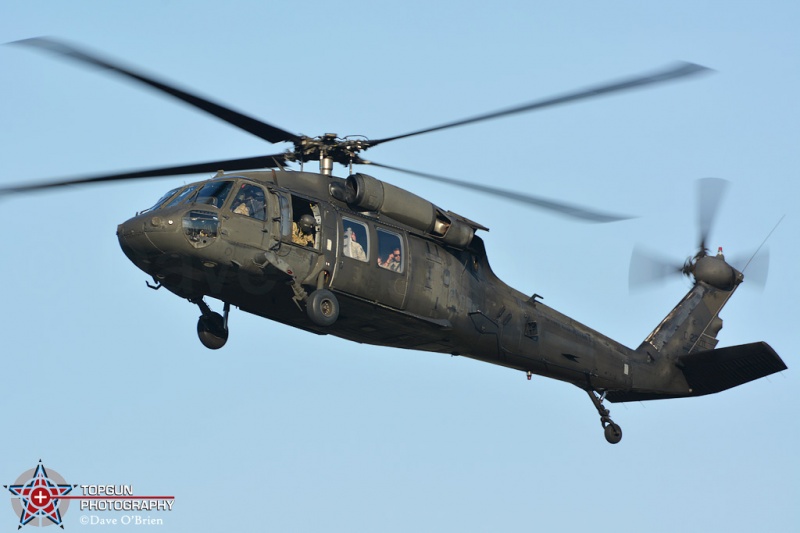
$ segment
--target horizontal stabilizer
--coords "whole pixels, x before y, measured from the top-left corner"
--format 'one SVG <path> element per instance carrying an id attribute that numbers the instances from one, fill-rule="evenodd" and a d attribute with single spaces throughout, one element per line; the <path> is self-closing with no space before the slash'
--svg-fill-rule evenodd
<path id="1" fill-rule="evenodd" d="M 700 396 L 719 392 L 787 369 L 786 365 L 772 348 L 764 342 L 755 343 L 711 350 L 679 356 L 676 365 L 681 369 L 690 388 L 685 394 L 665 393 L 654 391 L 608 391 L 606 397 L 611 402 L 626 402 Z"/>
<path id="2" fill-rule="evenodd" d="M 692 390 L 691 396 L 699 396 L 719 392 L 787 369 L 786 365 L 772 348 L 764 342 L 735 346 L 680 356 L 678 360 L 678 365 L 682 370 Z"/>

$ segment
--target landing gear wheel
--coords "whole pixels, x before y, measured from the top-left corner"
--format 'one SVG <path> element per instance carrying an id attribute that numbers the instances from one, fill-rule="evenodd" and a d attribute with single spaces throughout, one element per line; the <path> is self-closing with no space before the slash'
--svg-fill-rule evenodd
<path id="1" fill-rule="evenodd" d="M 198 336 L 202 344 L 209 349 L 215 350 L 223 347 L 226 343 L 229 333 L 224 320 L 223 316 L 215 312 L 206 315 L 202 315 L 198 320 L 197 329 Z"/>
<path id="2" fill-rule="evenodd" d="M 307 313 L 312 322 L 321 327 L 327 327 L 335 323 L 339 315 L 339 304 L 337 299 L 333 293 L 326 289 L 317 289 L 309 295 L 306 305 Z"/>
<path id="3" fill-rule="evenodd" d="M 605 393 L 598 397 L 594 390 L 587 388 L 586 391 L 596 408 L 600 417 L 601 424 L 604 429 L 604 434 L 607 441 L 612 444 L 616 444 L 620 442 L 622 438 L 622 429 L 610 419 L 610 411 L 603 406 L 603 401 L 605 398 Z"/>
<path id="4" fill-rule="evenodd" d="M 615 444 L 620 442 L 622 438 L 622 432 L 621 427 L 612 422 L 605 426 L 604 432 L 606 440 L 611 444 Z"/>

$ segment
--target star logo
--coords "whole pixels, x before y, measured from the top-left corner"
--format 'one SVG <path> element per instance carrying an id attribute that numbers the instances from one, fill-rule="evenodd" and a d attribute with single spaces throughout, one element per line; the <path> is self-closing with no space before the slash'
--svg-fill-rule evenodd
<path id="1" fill-rule="evenodd" d="M 62 516 L 66 511 L 69 504 L 66 500 L 62 502 L 61 497 L 69 493 L 76 485 L 67 484 L 63 478 L 56 472 L 52 470 L 48 472 L 40 460 L 37 467 L 21 474 L 13 485 L 4 485 L 12 494 L 12 505 L 20 518 L 18 529 L 25 525 L 43 526 L 56 525 L 63 529 Z"/>

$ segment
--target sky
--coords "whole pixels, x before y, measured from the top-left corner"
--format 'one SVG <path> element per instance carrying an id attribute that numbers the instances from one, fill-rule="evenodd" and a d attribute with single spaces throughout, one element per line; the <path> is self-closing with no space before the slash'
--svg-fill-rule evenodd
<path id="1" fill-rule="evenodd" d="M 770 275 L 763 290 L 744 282 L 723 311 L 719 347 L 766 340 L 787 363 L 788 371 L 715 395 L 700 398 L 608 405 L 625 435 L 620 445 L 607 445 L 595 410 L 583 391 L 566 384 L 459 357 L 368 346 L 310 334 L 232 310 L 229 343 L 220 351 L 207 351 L 196 338 L 197 307 L 165 291 L 147 290 L 147 277 L 123 256 L 115 236 L 116 226 L 192 176 L 0 198 L 4 217 L 2 275 L 1 484 L 10 484 L 40 461 L 73 484 L 130 484 L 137 495 L 175 495 L 173 511 L 132 514 L 161 519 L 158 531 L 439 532 L 532 531 L 788 531 L 800 529 L 797 389 L 796 320 L 798 313 L 800 122 L 800 9 L 796 2 L 531 2 L 419 1 L 367 3 L 151 0 L 134 2 L 4 0 L 0 5 L 0 43 L 47 35 L 87 47 L 295 133 L 387 137 L 690 60 L 715 70 L 712 75 L 388 143 L 369 151 L 368 159 L 634 216 L 630 221 L 588 225 L 387 170 L 366 171 L 491 228 L 483 234 L 492 268 L 508 284 L 630 347 L 636 347 L 683 296 L 692 282 L 681 277 L 646 290 L 628 291 L 628 269 L 633 246 L 643 245 L 681 264 L 699 245 L 694 187 L 698 178 L 719 177 L 731 182 L 708 243 L 732 257 L 752 254 L 784 215 L 768 242 Z M 183 104 L 101 72 L 20 47 L 0 45 L 0 186 L 68 176 L 270 154 L 282 150 Z M 76 504 L 64 517 L 65 531 L 126 527 L 81 525 L 82 517 L 118 518 L 124 514 L 80 511 Z M 0 506 L 0 528 L 16 529 L 18 519 L 9 503 Z"/>

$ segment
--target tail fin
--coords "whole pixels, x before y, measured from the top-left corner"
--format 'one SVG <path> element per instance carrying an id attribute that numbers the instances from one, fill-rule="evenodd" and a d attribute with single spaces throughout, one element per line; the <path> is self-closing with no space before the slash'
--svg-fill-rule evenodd
<path id="1" fill-rule="evenodd" d="M 722 327 L 722 321 L 718 316 L 720 311 L 735 291 L 735 286 L 730 290 L 723 290 L 704 283 L 696 283 L 681 301 L 643 342 L 636 351 L 654 356 L 658 355 L 673 357 L 696 352 L 715 349 L 718 341 L 716 336 Z"/>
<path id="2" fill-rule="evenodd" d="M 763 342 L 717 349 L 717 334 L 723 328 L 719 313 L 743 279 L 742 274 L 725 263 L 722 254 L 714 257 L 703 255 L 687 266 L 695 278 L 695 284 L 681 301 L 644 341 L 636 351 L 655 365 L 637 381 L 634 375 L 634 388 L 626 391 L 609 391 L 607 397 L 610 402 L 621 402 L 699 396 L 719 392 L 786 369 L 786 365 L 770 346 Z"/>

